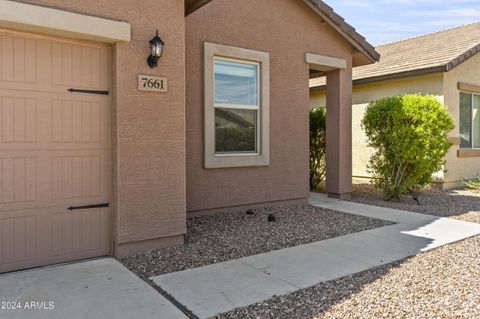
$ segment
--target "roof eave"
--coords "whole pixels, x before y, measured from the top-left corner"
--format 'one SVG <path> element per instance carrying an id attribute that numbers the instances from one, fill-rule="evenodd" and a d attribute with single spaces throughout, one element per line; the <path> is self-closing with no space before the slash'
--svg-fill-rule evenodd
<path id="1" fill-rule="evenodd" d="M 376 51 L 374 47 L 367 42 L 366 39 L 356 32 L 354 28 L 344 21 L 344 19 L 333 11 L 329 6 L 322 2 L 318 2 L 317 0 L 302 0 L 334 29 L 339 33 L 360 52 L 372 63 L 378 62 L 380 59 L 380 54 Z M 329 8 L 330 15 L 327 15 L 324 10 L 321 9 L 320 5 Z M 334 21 L 338 19 L 338 23 Z M 339 25 L 340 22 L 343 25 Z"/>
<path id="2" fill-rule="evenodd" d="M 448 72 L 448 64 L 444 65 L 438 66 L 428 68 L 408 71 L 397 73 L 383 75 L 364 78 L 356 79 L 353 80 L 353 85 L 365 84 L 384 81 L 404 78 L 425 75 L 429 74 L 436 73 Z M 324 91 L 327 87 L 324 85 L 318 86 L 310 87 L 310 92 L 315 92 Z"/>
<path id="3" fill-rule="evenodd" d="M 480 43 L 472 48 L 463 53 L 457 57 L 453 59 L 446 65 L 447 69 L 447 71 L 449 71 L 456 67 L 467 60 L 474 56 L 478 53 L 480 53 Z"/>
<path id="4" fill-rule="evenodd" d="M 367 42 L 365 38 L 356 32 L 354 28 L 349 25 L 342 17 L 335 13 L 333 9 L 321 1 L 315 0 L 302 0 L 344 38 L 359 52 L 366 58 L 366 60 L 358 59 L 358 62 L 353 65 L 358 66 L 378 62 L 380 58 L 380 54 L 375 49 L 372 45 Z M 213 0 L 185 0 L 185 17 L 207 4 Z"/>
<path id="5" fill-rule="evenodd" d="M 212 1 L 213 0 L 185 0 L 185 16 L 187 16 Z"/>

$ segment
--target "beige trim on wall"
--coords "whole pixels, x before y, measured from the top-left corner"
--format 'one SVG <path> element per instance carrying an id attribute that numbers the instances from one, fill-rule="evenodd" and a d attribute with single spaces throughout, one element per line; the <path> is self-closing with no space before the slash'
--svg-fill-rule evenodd
<path id="1" fill-rule="evenodd" d="M 474 93 L 480 93 L 480 85 L 476 85 L 462 82 L 458 82 L 457 86 L 458 88 L 458 90 L 463 91 Z"/>
<path id="2" fill-rule="evenodd" d="M 345 59 L 327 56 L 309 53 L 305 53 L 305 59 L 306 63 L 310 65 L 310 69 L 321 71 L 325 71 L 323 72 L 330 71 L 340 69 L 346 69 L 347 65 L 347 61 Z"/>
<path id="3" fill-rule="evenodd" d="M 468 157 L 480 157 L 480 149 L 459 149 L 457 152 L 457 157 L 461 158 Z"/>
<path id="4" fill-rule="evenodd" d="M 131 27 L 130 23 L 118 21 L 86 15 L 66 11 L 62 10 L 17 2 L 5 0 L 0 0 L 0 27 L 10 28 L 18 30 L 38 33 L 42 33 L 73 38 L 90 40 L 111 43 L 131 40 Z"/>
<path id="5" fill-rule="evenodd" d="M 204 133 L 205 143 L 204 166 L 206 168 L 249 167 L 254 166 L 268 166 L 270 163 L 270 58 L 269 53 L 265 52 L 204 42 Z M 215 118 L 214 95 L 214 57 L 221 57 L 256 62 L 260 64 L 260 105 L 259 109 L 260 119 L 256 122 L 260 127 L 257 139 L 258 149 L 258 153 L 248 154 L 216 154 L 215 149 Z"/>
<path id="6" fill-rule="evenodd" d="M 450 137 L 448 138 L 450 142 L 454 145 L 460 145 L 461 143 L 461 138 L 459 137 Z"/>

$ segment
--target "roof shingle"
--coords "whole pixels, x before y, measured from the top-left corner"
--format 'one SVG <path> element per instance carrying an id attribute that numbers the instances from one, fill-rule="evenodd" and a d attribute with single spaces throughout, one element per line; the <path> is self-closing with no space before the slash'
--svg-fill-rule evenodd
<path id="1" fill-rule="evenodd" d="M 399 41 L 377 46 L 376 51 L 380 53 L 382 59 L 378 63 L 357 67 L 353 69 L 353 80 L 357 83 L 381 80 L 386 76 L 396 75 L 400 76 L 403 75 L 407 76 L 412 75 L 421 70 L 433 72 L 448 71 L 477 53 L 480 52 L 480 22 L 478 22 L 453 28 Z M 310 88 L 319 87 L 325 85 L 325 77 L 310 80 Z"/>

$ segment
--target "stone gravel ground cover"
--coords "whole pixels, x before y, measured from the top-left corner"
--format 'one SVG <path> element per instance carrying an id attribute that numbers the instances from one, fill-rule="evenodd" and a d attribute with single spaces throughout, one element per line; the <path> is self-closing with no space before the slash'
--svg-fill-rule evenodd
<path id="1" fill-rule="evenodd" d="M 359 184 L 354 186 L 354 191 L 352 195 L 351 201 L 377 206 L 393 208 L 443 217 L 446 217 L 473 222 L 480 223 L 480 192 L 466 189 L 456 189 L 445 191 L 430 189 L 420 191 L 415 194 L 418 202 L 409 195 L 403 196 L 401 200 L 388 202 L 382 200 L 381 194 L 368 184 Z"/>
<path id="2" fill-rule="evenodd" d="M 294 246 L 393 224 L 391 222 L 333 211 L 304 205 L 263 208 L 253 210 L 253 215 L 247 215 L 245 211 L 229 212 L 206 216 L 190 218 L 187 221 L 187 233 L 185 239 L 185 245 L 181 246 L 149 251 L 121 260 L 124 265 L 139 276 L 145 279 L 149 277 L 206 265 Z M 268 214 L 275 214 L 276 222 L 268 222 Z"/>
<path id="3" fill-rule="evenodd" d="M 272 318 L 411 318 L 480 318 L 480 236 L 478 236 L 393 263 L 371 269 L 361 273 L 327 282 L 283 296 L 279 296 L 247 307 L 237 309 L 217 317 L 222 319 L 253 318 L 257 319 Z M 396 208 L 480 223 L 480 194 L 472 191 L 464 190 L 456 190 L 443 192 L 430 190 L 418 193 L 419 204 L 410 197 L 406 196 L 399 202 L 383 202 L 380 195 L 369 186 L 357 186 L 352 197 L 353 201 L 379 206 Z"/>

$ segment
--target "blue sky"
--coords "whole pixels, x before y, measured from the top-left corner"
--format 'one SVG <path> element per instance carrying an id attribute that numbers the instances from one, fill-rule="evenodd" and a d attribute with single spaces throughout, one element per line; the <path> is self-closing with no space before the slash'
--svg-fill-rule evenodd
<path id="1" fill-rule="evenodd" d="M 365 0 L 324 0 L 328 5 L 334 8 L 336 12 L 346 19 L 347 22 L 357 29 L 371 44 L 376 45 L 444 29 L 463 24 L 480 21 L 480 0 Z"/>

